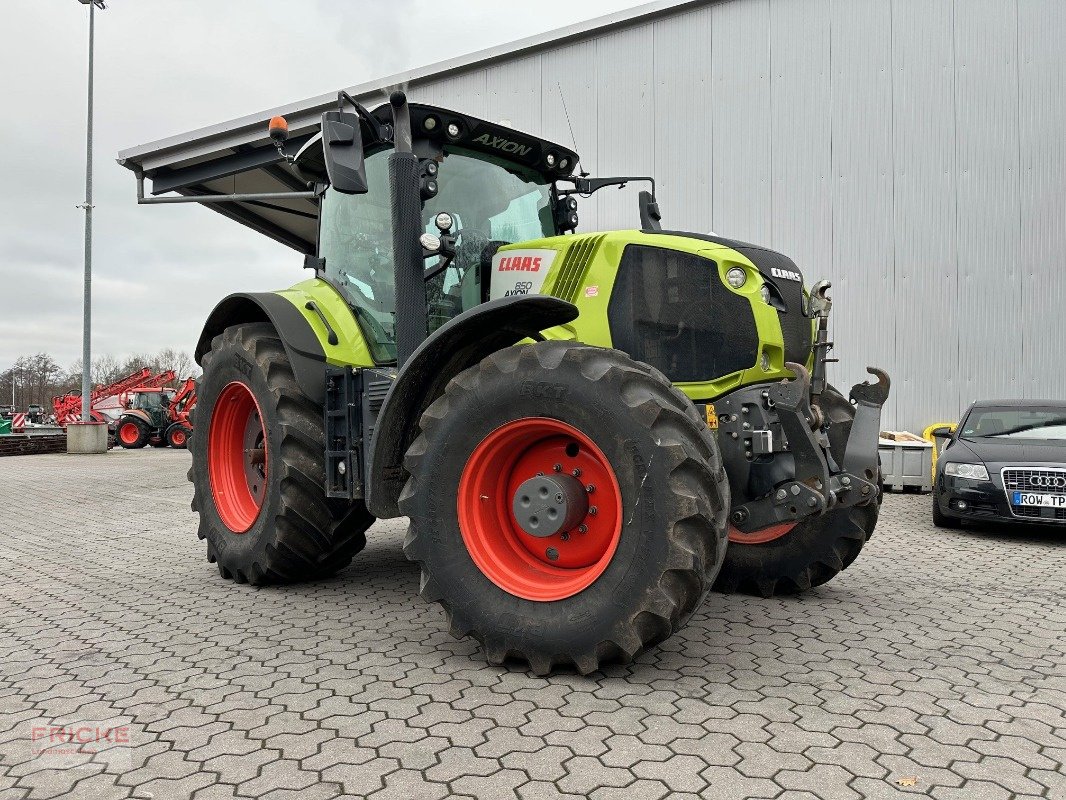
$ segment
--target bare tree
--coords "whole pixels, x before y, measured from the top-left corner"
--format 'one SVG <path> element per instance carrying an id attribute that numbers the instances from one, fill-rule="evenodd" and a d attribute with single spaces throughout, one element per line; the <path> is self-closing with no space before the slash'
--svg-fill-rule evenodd
<path id="1" fill-rule="evenodd" d="M 198 371 L 194 360 L 187 351 L 177 351 L 171 348 L 167 348 L 160 351 L 156 358 L 159 371 L 171 370 L 175 373 L 177 381 L 181 381 L 189 377 L 195 377 Z"/>
<path id="2" fill-rule="evenodd" d="M 81 392 L 81 359 L 76 360 L 66 369 L 61 368 L 49 354 L 38 353 L 18 358 L 12 367 L 0 373 L 0 405 L 10 404 L 14 385 L 15 407 L 22 410 L 33 404 L 39 404 L 50 410 L 52 396 Z M 176 377 L 169 385 L 176 386 L 187 377 L 198 377 L 199 370 L 188 351 L 166 348 L 155 354 L 134 354 L 121 361 L 108 353 L 93 360 L 91 375 L 94 386 L 107 385 L 147 367 L 153 375 L 172 370 Z"/>

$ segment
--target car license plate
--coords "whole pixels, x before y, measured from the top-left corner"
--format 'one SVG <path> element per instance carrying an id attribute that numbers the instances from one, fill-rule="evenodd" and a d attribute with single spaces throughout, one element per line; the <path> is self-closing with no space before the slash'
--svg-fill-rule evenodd
<path id="1" fill-rule="evenodd" d="M 1013 494 L 1012 504 L 1016 506 L 1032 506 L 1058 508 L 1066 508 L 1066 495 L 1041 494 L 1016 491 Z"/>

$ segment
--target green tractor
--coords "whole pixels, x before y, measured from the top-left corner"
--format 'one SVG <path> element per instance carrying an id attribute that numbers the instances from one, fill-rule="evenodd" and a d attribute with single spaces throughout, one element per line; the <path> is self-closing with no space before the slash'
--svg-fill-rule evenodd
<path id="1" fill-rule="evenodd" d="M 283 291 L 227 296 L 209 316 L 195 352 L 203 371 L 190 450 L 199 535 L 223 578 L 265 585 L 322 578 L 344 568 L 365 545 L 365 532 L 378 519 L 409 517 L 404 553 L 421 567 L 421 595 L 445 608 L 453 634 L 476 637 L 491 664 L 519 658 L 541 675 L 562 664 L 586 674 L 611 661 L 625 661 L 671 635 L 696 611 L 711 587 L 766 596 L 802 591 L 830 580 L 855 559 L 876 525 L 880 499 L 877 433 L 890 382 L 882 371 L 844 396 L 827 383 L 829 284 L 805 288 L 798 266 L 778 252 L 716 236 L 664 230 L 650 177 L 593 178 L 577 171 L 578 154 L 566 147 L 448 109 L 410 103 L 400 91 L 372 112 L 344 93 L 294 153 L 284 118 L 270 121 L 271 170 L 285 172 L 291 196 L 311 202 L 314 249 L 305 248 L 305 264 L 315 275 Z M 648 181 L 638 198 L 640 229 L 577 234 L 579 200 L 605 187 Z M 183 188 L 184 197 L 145 198 L 143 169 L 137 167 L 141 202 L 196 201 L 230 209 L 284 208 L 282 193 L 228 194 Z"/>

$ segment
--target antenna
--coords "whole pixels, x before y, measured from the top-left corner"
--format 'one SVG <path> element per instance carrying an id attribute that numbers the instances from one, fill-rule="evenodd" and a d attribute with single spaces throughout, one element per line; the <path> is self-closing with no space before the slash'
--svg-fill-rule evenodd
<path id="1" fill-rule="evenodd" d="M 561 102 L 571 135 L 574 150 L 578 153 L 578 165 L 582 164 L 581 150 L 578 146 L 565 101 L 565 98 L 560 83 L 556 82 L 559 93 Z M 582 177 L 587 177 L 590 173 L 581 169 L 578 174 Z"/>

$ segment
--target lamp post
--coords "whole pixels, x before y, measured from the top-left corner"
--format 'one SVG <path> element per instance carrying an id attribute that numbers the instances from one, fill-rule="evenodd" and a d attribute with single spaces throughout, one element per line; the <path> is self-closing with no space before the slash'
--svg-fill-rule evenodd
<path id="1" fill-rule="evenodd" d="M 78 2 L 89 7 L 88 87 L 87 92 L 86 180 L 85 202 L 81 205 L 85 212 L 84 256 L 83 315 L 82 422 L 90 422 L 91 362 L 91 313 L 92 235 L 93 114 L 94 38 L 95 12 L 97 8 L 104 10 L 106 6 L 104 0 L 78 0 Z"/>

